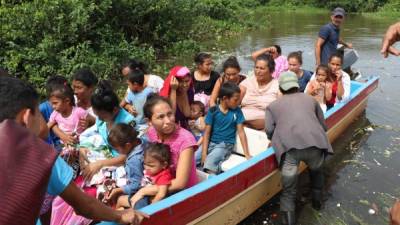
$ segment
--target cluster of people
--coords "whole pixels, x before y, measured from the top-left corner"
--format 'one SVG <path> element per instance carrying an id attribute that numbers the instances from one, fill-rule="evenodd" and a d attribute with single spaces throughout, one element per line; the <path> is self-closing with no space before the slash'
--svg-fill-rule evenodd
<path id="1" fill-rule="evenodd" d="M 294 201 L 296 193 L 297 167 L 300 161 L 306 162 L 310 168 L 312 184 L 313 208 L 320 208 L 323 182 L 321 167 L 326 153 L 333 153 L 326 135 L 323 113 L 339 102 L 346 101 L 350 94 L 350 76 L 341 69 L 343 57 L 336 53 L 328 54 L 324 46 L 332 37 L 339 42 L 338 26 L 344 17 L 344 9 L 338 8 L 332 12 L 332 23 L 322 28 L 316 46 L 317 66 L 314 73 L 303 69 L 301 52 L 292 52 L 287 57 L 283 56 L 280 46 L 276 45 L 256 51 L 252 55 L 254 62 L 254 76 L 243 75 L 238 60 L 232 55 L 223 64 L 222 74 L 212 70 L 213 61 L 210 53 L 199 53 L 195 58 L 196 67 L 192 72 L 185 66 L 173 66 L 165 80 L 147 72 L 144 64 L 132 59 L 122 66 L 121 73 L 126 79 L 127 91 L 121 102 L 108 81 L 99 81 L 94 73 L 86 68 L 75 71 L 70 82 L 63 76 L 53 76 L 48 79 L 46 85 L 47 100 L 38 105 L 39 97 L 37 91 L 24 81 L 4 75 L 0 76 L 0 138 L 7 160 L 0 167 L 16 173 L 9 175 L 17 177 L 10 182 L 4 177 L 0 178 L 1 183 L 10 185 L 7 192 L 2 191 L 2 196 L 10 202 L 2 210 L 0 223 L 32 224 L 36 222 L 44 224 L 89 224 L 95 221 L 112 221 L 124 224 L 138 224 L 146 215 L 134 210 L 155 202 L 197 183 L 196 168 L 212 174 L 222 173 L 221 164 L 234 150 L 237 135 L 242 145 L 245 158 L 251 159 L 244 126 L 265 131 L 275 150 L 282 174 L 283 193 L 280 200 L 285 224 L 295 224 Z M 382 52 L 395 54 L 397 50 L 390 45 L 397 41 L 400 32 L 392 27 L 388 32 Z M 27 174 L 32 174 L 28 182 L 25 178 Z M 46 144 L 37 138 L 46 140 Z"/>

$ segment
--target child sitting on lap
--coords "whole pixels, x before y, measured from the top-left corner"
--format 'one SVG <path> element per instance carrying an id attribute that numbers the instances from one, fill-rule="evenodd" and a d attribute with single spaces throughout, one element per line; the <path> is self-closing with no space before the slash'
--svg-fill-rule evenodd
<path id="1" fill-rule="evenodd" d="M 148 196 L 152 196 L 151 203 L 154 203 L 161 200 L 167 195 L 168 191 L 168 187 L 171 183 L 173 177 L 170 170 L 170 162 L 171 158 L 170 153 L 170 146 L 160 143 L 150 143 L 145 147 L 144 160 L 144 176 L 142 180 L 142 187 L 130 200 L 131 207 L 135 207 L 139 202 L 144 200 Z"/>
<path id="2" fill-rule="evenodd" d="M 191 131 L 195 137 L 197 142 L 197 145 L 200 146 L 202 142 L 203 138 L 202 138 L 205 127 L 205 117 L 204 119 L 205 111 L 205 107 L 203 103 L 199 101 L 195 101 L 190 105 L 191 111 L 191 119 L 189 122 L 189 127 Z"/>
<path id="3" fill-rule="evenodd" d="M 325 113 L 327 109 L 326 102 L 330 100 L 332 97 L 332 84 L 329 79 L 331 77 L 330 74 L 331 73 L 330 68 L 325 65 L 319 65 L 316 70 L 316 75 L 314 79 L 310 80 L 306 90 L 306 93 L 314 97 L 319 103 L 322 110 Z"/>
<path id="4" fill-rule="evenodd" d="M 108 138 L 108 142 L 114 148 L 121 154 L 127 155 L 127 158 L 125 162 L 125 169 L 127 176 L 127 185 L 113 189 L 109 195 L 105 198 L 108 202 L 117 199 L 116 209 L 123 207 L 129 207 L 128 201 L 128 197 L 133 195 L 134 193 L 138 191 L 141 185 L 140 182 L 143 176 L 143 146 L 141 143 L 140 139 L 137 138 L 137 133 L 133 127 L 126 124 L 120 123 L 113 126 L 110 131 Z M 142 201 L 136 205 L 136 209 L 142 208 L 147 205 L 147 201 Z"/>
<path id="5" fill-rule="evenodd" d="M 201 163 L 206 171 L 212 173 L 220 173 L 221 171 L 220 165 L 224 160 L 228 158 L 234 149 L 234 147 L 236 140 L 236 131 L 238 133 L 244 152 L 246 158 L 248 159 L 251 157 L 248 150 L 247 138 L 243 128 L 244 116 L 239 106 L 240 96 L 240 88 L 235 84 L 231 82 L 227 82 L 222 85 L 218 94 L 219 104 L 209 109 L 205 120 L 206 126 L 203 138 L 204 137 L 201 154 Z"/>

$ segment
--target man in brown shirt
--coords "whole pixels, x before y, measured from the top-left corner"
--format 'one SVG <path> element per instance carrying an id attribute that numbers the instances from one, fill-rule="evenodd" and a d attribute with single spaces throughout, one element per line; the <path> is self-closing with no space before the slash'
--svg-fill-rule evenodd
<path id="1" fill-rule="evenodd" d="M 283 96 L 269 105 L 266 110 L 265 130 L 274 148 L 281 172 L 283 189 L 280 200 L 280 209 L 283 215 L 282 224 L 295 224 L 295 205 L 297 178 L 298 176 L 297 172 L 300 161 L 306 162 L 310 170 L 312 194 L 312 204 L 315 209 L 321 209 L 322 190 L 324 182 L 323 179 L 322 165 L 327 153 L 333 153 L 333 151 L 326 134 L 327 127 L 326 127 L 323 113 L 317 101 L 310 96 L 303 93 L 298 92 L 299 85 L 296 75 L 292 72 L 283 72 L 279 79 L 279 86 Z"/>

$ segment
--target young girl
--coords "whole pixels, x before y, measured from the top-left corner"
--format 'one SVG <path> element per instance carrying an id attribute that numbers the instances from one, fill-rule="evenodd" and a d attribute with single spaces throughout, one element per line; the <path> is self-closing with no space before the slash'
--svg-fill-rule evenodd
<path id="1" fill-rule="evenodd" d="M 135 204 L 142 199 L 147 196 L 152 196 L 151 203 L 154 203 L 161 200 L 167 195 L 168 191 L 168 186 L 170 185 L 173 178 L 170 169 L 170 162 L 171 158 L 170 153 L 170 146 L 160 143 L 150 143 L 145 147 L 144 158 L 144 175 L 142 181 L 142 188 L 134 195 L 130 199 L 131 207 L 135 208 Z M 155 188 L 158 190 L 154 193 Z"/>
<path id="2" fill-rule="evenodd" d="M 191 131 L 195 137 L 197 141 L 197 146 L 201 145 L 202 141 L 203 138 L 202 138 L 205 127 L 205 117 L 204 119 L 205 113 L 205 107 L 203 103 L 199 101 L 194 101 L 191 105 L 191 119 L 189 122 L 189 127 Z"/>
<path id="3" fill-rule="evenodd" d="M 85 127 L 79 126 L 79 121 L 86 118 L 88 114 L 84 109 L 75 106 L 74 98 L 74 94 L 72 88 L 67 84 L 62 84 L 55 87 L 50 94 L 49 101 L 53 109 L 54 110 L 50 116 L 48 124 L 48 129 L 53 129 L 56 124 L 63 134 L 68 136 L 76 140 L 78 135 L 82 133 Z M 63 144 L 68 144 L 67 142 Z"/>
<path id="4" fill-rule="evenodd" d="M 125 162 L 125 170 L 127 174 L 127 184 L 121 187 L 113 189 L 109 195 L 105 197 L 107 202 L 112 200 L 117 199 L 116 209 L 123 207 L 129 207 L 128 201 L 128 197 L 134 195 L 139 189 L 141 185 L 140 181 L 143 177 L 143 145 L 138 138 L 138 134 L 132 126 L 122 123 L 118 123 L 111 128 L 108 138 L 108 142 L 121 154 L 127 155 L 127 158 Z M 136 205 L 136 209 L 142 208 L 147 205 L 147 202 L 142 202 Z"/>
<path id="5" fill-rule="evenodd" d="M 240 94 L 240 88 L 235 84 L 231 82 L 227 82 L 222 85 L 218 95 L 220 102 L 217 106 L 210 108 L 206 117 L 206 125 L 201 154 L 201 163 L 206 171 L 210 173 L 218 173 L 222 172 L 220 166 L 223 161 L 232 153 L 236 140 L 236 133 L 238 133 L 244 152 L 246 158 L 249 159 L 250 155 L 248 149 L 247 138 L 243 128 L 244 116 L 239 106 Z"/>
<path id="6" fill-rule="evenodd" d="M 310 81 L 309 85 L 307 86 L 306 93 L 314 97 L 319 103 L 324 113 L 327 109 L 326 102 L 330 100 L 332 96 L 332 85 L 329 78 L 330 78 L 331 70 L 325 65 L 319 65 L 316 70 L 316 77 Z"/>
<path id="7" fill-rule="evenodd" d="M 79 135 L 83 132 L 84 128 L 85 127 L 79 126 L 81 120 L 85 120 L 89 114 L 84 109 L 75 106 L 73 91 L 71 87 L 67 84 L 66 84 L 56 86 L 50 94 L 49 101 L 53 109 L 54 110 L 50 116 L 48 124 L 48 128 L 54 131 L 57 125 L 58 130 L 54 133 L 59 137 L 62 135 L 70 138 L 76 143 Z M 78 175 L 79 169 L 79 163 L 78 158 L 79 154 L 75 147 L 70 143 L 66 143 L 60 142 L 65 145 L 62 149 L 61 154 L 66 162 L 74 169 L 74 178 Z"/>

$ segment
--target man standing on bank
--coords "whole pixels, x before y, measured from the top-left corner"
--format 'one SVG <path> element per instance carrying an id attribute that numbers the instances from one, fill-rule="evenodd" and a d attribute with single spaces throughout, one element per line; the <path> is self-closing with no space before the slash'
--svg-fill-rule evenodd
<path id="1" fill-rule="evenodd" d="M 300 161 L 305 162 L 309 168 L 311 181 L 312 199 L 312 207 L 318 210 L 321 208 L 322 200 L 322 192 L 324 181 L 322 167 L 326 154 L 331 153 L 332 155 L 333 151 L 326 134 L 327 128 L 325 124 L 324 116 L 318 102 L 310 96 L 298 91 L 299 87 L 297 77 L 293 72 L 283 72 L 279 79 L 279 86 L 283 96 L 269 105 L 266 110 L 265 130 L 274 148 L 282 176 L 281 180 L 283 189 L 280 199 L 280 210 L 282 213 L 282 223 L 292 225 L 296 224 L 295 219 L 295 208 L 296 190 L 298 175 L 298 168 Z"/>
<path id="2" fill-rule="evenodd" d="M 345 43 L 340 37 L 340 27 L 344 20 L 345 14 L 345 9 L 338 7 L 333 10 L 331 16 L 331 22 L 321 27 L 318 36 L 315 47 L 315 52 L 316 66 L 322 64 L 327 65 L 329 57 L 335 53 L 336 53 L 338 44 L 342 44 L 348 48 L 352 48 L 352 43 Z"/>

